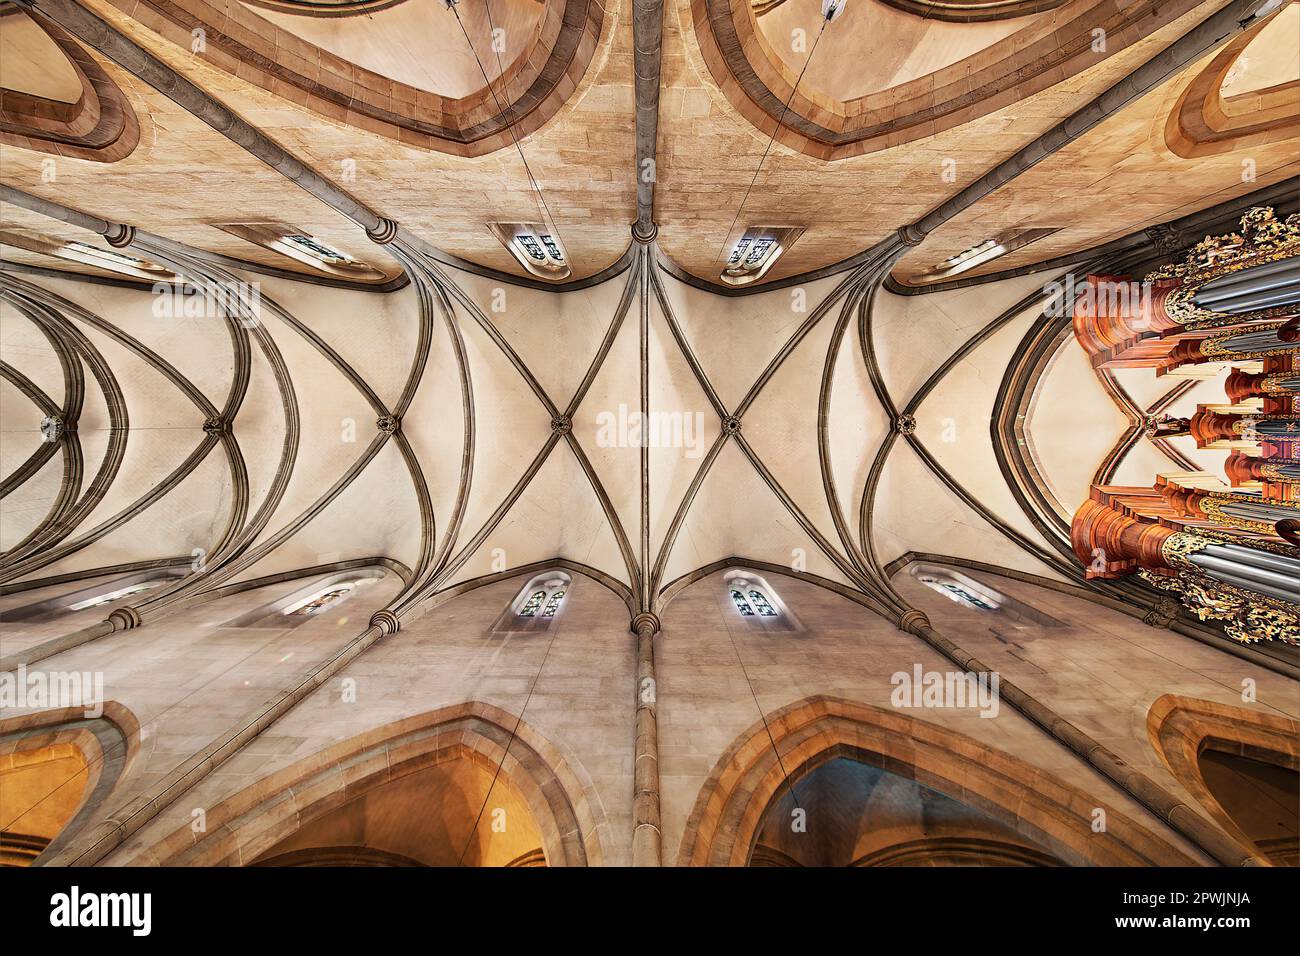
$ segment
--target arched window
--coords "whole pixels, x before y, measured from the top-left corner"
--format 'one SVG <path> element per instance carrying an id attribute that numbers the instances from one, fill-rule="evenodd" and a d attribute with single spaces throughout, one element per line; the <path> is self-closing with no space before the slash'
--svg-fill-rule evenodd
<path id="1" fill-rule="evenodd" d="M 305 617 L 315 615 L 321 612 L 351 592 L 356 585 L 352 582 L 347 582 L 327 588 L 291 605 L 283 611 L 284 616 Z"/>
<path id="2" fill-rule="evenodd" d="M 519 612 L 519 616 L 524 617 L 535 617 L 542 605 L 547 593 L 543 590 L 538 590 L 531 595 L 523 607 Z"/>
<path id="3" fill-rule="evenodd" d="M 956 579 L 954 575 L 942 573 L 940 574 L 923 574 L 917 577 L 919 581 L 956 602 L 978 609 L 991 612 L 999 611 L 1001 603 L 993 596 L 993 592 L 982 588 L 977 591 L 977 587 L 974 583 Z"/>
<path id="4" fill-rule="evenodd" d="M 542 616 L 548 618 L 553 617 L 558 610 L 566 592 L 564 588 L 560 588 L 551 593 L 546 603 Z"/>
<path id="5" fill-rule="evenodd" d="M 163 578 L 133 584 L 67 605 L 67 610 L 72 611 L 78 611 L 110 604 L 144 592 L 154 590 L 162 586 L 168 579 Z"/>
<path id="6" fill-rule="evenodd" d="M 539 278 L 551 281 L 562 281 L 571 274 L 563 247 L 557 236 L 545 225 L 534 223 L 491 223 L 489 229 L 527 272 Z"/>
<path id="7" fill-rule="evenodd" d="M 215 223 L 216 228 L 279 254 L 317 271 L 361 282 L 383 282 L 388 276 L 386 272 L 354 256 L 323 238 L 290 225 L 266 221 L 250 222 Z"/>
<path id="8" fill-rule="evenodd" d="M 287 231 L 272 244 L 276 250 L 315 268 L 361 278 L 383 277 L 381 273 L 347 253 L 314 236 L 292 231 Z"/>
<path id="9" fill-rule="evenodd" d="M 8 623 L 21 621 L 31 623 L 53 620 L 61 615 L 106 606 L 120 602 L 132 602 L 137 595 L 156 590 L 174 582 L 186 574 L 188 566 L 139 572 L 99 583 L 37 602 L 13 607 L 0 612 L 0 622 Z"/>
<path id="10" fill-rule="evenodd" d="M 324 263 L 331 266 L 351 266 L 357 263 L 355 259 L 346 253 L 333 247 L 314 237 L 303 234 L 291 234 L 283 237 L 282 241 L 299 251 L 311 256 Z"/>
<path id="11" fill-rule="evenodd" d="M 1012 231 L 995 238 L 989 238 L 950 256 L 937 264 L 921 277 L 917 284 L 921 284 L 949 279 L 1047 236 L 1059 230 L 1059 228 L 1037 227 Z"/>
<path id="12" fill-rule="evenodd" d="M 534 578 L 520 595 L 529 594 L 521 607 L 516 599 L 517 614 L 518 618 L 537 618 L 547 620 L 553 619 L 560 609 L 566 594 L 569 582 L 568 575 L 553 573 Z"/>
<path id="13" fill-rule="evenodd" d="M 769 583 L 763 578 L 749 571 L 737 569 L 726 573 L 723 579 L 727 594 L 738 615 L 750 626 L 772 631 L 789 632 L 800 631 L 801 627 Z"/>
<path id="14" fill-rule="evenodd" d="M 777 613 L 762 591 L 754 588 L 749 591 L 749 596 L 759 615 L 766 617 L 774 617 Z"/>
<path id="15" fill-rule="evenodd" d="M 732 285 L 743 285 L 758 281 L 769 271 L 776 261 L 794 242 L 802 232 L 803 228 L 791 227 L 752 227 L 747 229 L 733 248 L 720 277 L 725 282 Z"/>
<path id="16" fill-rule="evenodd" d="M 129 255 L 113 249 L 106 249 L 80 241 L 69 241 L 63 248 L 61 257 L 77 260 L 116 272 L 137 277 L 156 278 L 160 277 L 174 278 L 174 274 L 166 268 L 152 261 Z"/>
<path id="17" fill-rule="evenodd" d="M 949 581 L 934 582 L 930 580 L 922 579 L 927 584 L 938 584 L 938 588 L 954 597 L 959 601 L 980 609 L 990 611 L 998 610 L 997 605 L 973 592 L 960 584 Z"/>
<path id="18" fill-rule="evenodd" d="M 1063 622 L 1040 610 L 1027 600 L 1019 600 L 994 588 L 991 584 L 962 573 L 956 569 L 934 564 L 920 562 L 908 565 L 906 574 L 925 586 L 938 593 L 962 608 L 976 610 L 984 614 L 993 614 L 1002 620 L 995 626 L 1018 629 L 1027 628 L 1053 628 L 1063 626 Z"/>
<path id="19" fill-rule="evenodd" d="M 562 571 L 549 571 L 534 576 L 517 594 L 515 598 L 493 625 L 492 632 L 500 634 L 523 633 L 548 630 L 553 622 L 562 614 L 565 599 L 571 587 L 571 577 Z"/>
<path id="20" fill-rule="evenodd" d="M 354 597 L 386 576 L 386 572 L 378 568 L 363 568 L 339 572 L 317 578 L 294 590 L 224 623 L 223 627 L 293 628 L 307 623 L 310 619 L 333 610 L 341 603 Z"/>

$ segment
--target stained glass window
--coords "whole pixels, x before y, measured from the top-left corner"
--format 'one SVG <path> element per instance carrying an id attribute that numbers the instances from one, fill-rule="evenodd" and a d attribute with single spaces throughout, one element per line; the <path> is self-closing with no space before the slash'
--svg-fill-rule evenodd
<path id="1" fill-rule="evenodd" d="M 343 585 L 323 591 L 297 606 L 285 611 L 286 616 L 309 616 L 317 614 L 352 590 L 352 585 Z"/>
<path id="2" fill-rule="evenodd" d="M 543 590 L 538 590 L 531 595 L 519 613 L 521 617 L 532 617 L 536 616 L 544 601 L 546 592 Z"/>
<path id="3" fill-rule="evenodd" d="M 940 582 L 941 587 L 948 591 L 959 600 L 988 611 L 995 611 L 999 608 L 959 585 L 948 582 Z"/>
<path id="4" fill-rule="evenodd" d="M 986 597 L 973 589 L 945 575 L 934 575 L 928 574 L 917 578 L 924 584 L 943 594 L 953 601 L 986 611 L 996 612 L 1001 609 L 999 598 L 996 594 Z"/>
<path id="5" fill-rule="evenodd" d="M 535 261 L 539 263 L 545 263 L 547 259 L 546 253 L 541 245 L 535 237 L 529 233 L 523 233 L 516 236 L 515 240 L 522 249 Z"/>
<path id="6" fill-rule="evenodd" d="M 566 254 L 560 236 L 541 223 L 488 223 L 489 229 L 523 268 L 531 274 L 550 281 L 562 280 L 570 275 Z"/>
<path id="7" fill-rule="evenodd" d="M 165 582 L 158 580 L 132 585 L 70 605 L 69 610 L 77 611 L 102 606 L 133 595 L 160 587 Z"/>
<path id="8" fill-rule="evenodd" d="M 734 266 L 739 265 L 745 256 L 745 252 L 749 247 L 752 240 L 748 237 L 742 237 L 735 246 L 731 255 L 728 260 L 728 266 Z"/>
<path id="9" fill-rule="evenodd" d="M 754 616 L 754 611 L 741 591 L 734 589 L 730 593 L 733 601 L 737 609 L 742 616 Z"/>
<path id="10" fill-rule="evenodd" d="M 744 262 L 747 268 L 763 261 L 763 260 L 775 244 L 775 239 L 766 237 L 754 239 L 747 254 L 744 258 Z"/>
<path id="11" fill-rule="evenodd" d="M 557 611 L 566 593 L 565 589 L 561 588 L 552 592 L 546 604 L 541 616 L 548 618 L 553 617 Z"/>
<path id="12" fill-rule="evenodd" d="M 121 265 L 143 270 L 165 273 L 167 270 L 151 261 L 128 255 L 109 249 L 104 249 L 79 241 L 71 241 L 66 244 L 67 248 Z"/>
<path id="13" fill-rule="evenodd" d="M 758 281 L 764 276 L 777 260 L 804 231 L 799 227 L 754 226 L 746 229 L 743 235 L 736 240 L 729 253 L 721 278 L 730 285 L 742 285 Z"/>
<path id="14" fill-rule="evenodd" d="M 543 233 L 539 235 L 539 239 L 545 247 L 552 260 L 562 265 L 565 261 L 564 255 L 555 239 L 551 235 Z"/>
<path id="15" fill-rule="evenodd" d="M 309 236 L 300 234 L 284 236 L 283 241 L 290 244 L 324 262 L 331 264 L 355 262 L 352 257 Z"/>
<path id="16" fill-rule="evenodd" d="M 764 594 L 760 590 L 754 589 L 749 590 L 749 596 L 755 608 L 760 616 L 776 616 L 777 613 Z"/>

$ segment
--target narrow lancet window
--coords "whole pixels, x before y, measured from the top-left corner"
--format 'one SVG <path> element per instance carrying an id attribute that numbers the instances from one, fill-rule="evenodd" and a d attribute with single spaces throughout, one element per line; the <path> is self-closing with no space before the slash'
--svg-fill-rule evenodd
<path id="1" fill-rule="evenodd" d="M 778 614 L 761 590 L 755 589 L 749 590 L 749 596 L 759 615 L 766 617 L 773 617 Z"/>
<path id="2" fill-rule="evenodd" d="M 536 616 L 545 599 L 546 593 L 544 590 L 538 590 L 531 595 L 518 614 L 522 617 L 532 617 Z"/>

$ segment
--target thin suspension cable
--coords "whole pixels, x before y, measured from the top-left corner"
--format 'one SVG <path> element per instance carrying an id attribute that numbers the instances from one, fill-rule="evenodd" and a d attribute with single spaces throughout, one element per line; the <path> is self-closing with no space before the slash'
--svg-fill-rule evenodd
<path id="1" fill-rule="evenodd" d="M 748 672 L 730 629 L 724 626 L 733 650 L 741 669 L 758 711 L 781 772 L 783 783 L 787 784 L 792 799 L 796 808 L 802 810 L 795 789 L 795 784 L 791 782 L 773 735 L 765 713 L 759 701 Z"/>
<path id="2" fill-rule="evenodd" d="M 266 643 L 253 647 L 221 673 L 213 676 L 184 697 L 178 699 L 140 725 L 141 732 L 151 729 L 156 732 L 163 719 L 197 694 L 214 686 L 219 679 L 230 674 L 254 658 L 265 653 L 285 636 L 281 634 L 267 639 Z M 0 831 L 11 829 L 15 823 L 53 797 L 61 790 L 83 776 L 82 771 L 77 771 L 52 789 L 13 819 L 5 822 L 0 817 Z M 127 751 L 126 744 L 115 741 L 101 749 L 100 753 L 86 763 L 87 771 L 98 768 L 114 757 Z"/>
<path id="3" fill-rule="evenodd" d="M 784 117 L 796 93 L 804 75 L 815 53 L 820 40 L 830 20 L 824 18 L 812 48 L 781 111 L 760 161 L 743 196 L 736 214 L 724 237 L 723 244 L 713 263 L 715 266 L 725 253 L 728 241 L 743 211 L 746 202 L 768 155 L 771 149 L 776 135 L 784 121 Z"/>
<path id="4" fill-rule="evenodd" d="M 558 236 L 558 229 L 545 198 L 540 185 L 533 174 L 513 129 L 513 124 L 495 91 L 464 24 L 460 17 L 456 5 L 452 4 L 450 8 L 454 14 L 483 77 L 486 85 L 500 114 L 506 117 L 506 128 L 521 159 L 530 182 L 536 192 L 542 208 L 544 218 L 548 223 L 553 235 Z M 490 30 L 494 30 L 489 6 L 488 15 Z M 501 66 L 500 53 L 496 52 L 499 70 Z"/>
<path id="5" fill-rule="evenodd" d="M 463 866 L 465 857 L 472 843 L 504 764 L 522 721 L 523 717 L 548 658 L 559 629 L 556 621 L 551 628 L 551 635 L 538 670 L 532 681 L 511 733 L 484 797 L 483 803 L 467 836 L 466 842 L 458 859 L 457 866 Z"/>
<path id="6" fill-rule="evenodd" d="M 508 85 L 499 47 L 495 40 L 496 27 L 490 10 L 490 0 L 485 0 L 485 10 L 487 17 L 490 31 L 494 39 L 492 46 L 498 67 L 498 79 L 504 89 L 508 104 L 504 113 L 507 118 L 506 122 L 508 126 L 513 122 L 508 115 L 514 104 L 508 100 L 509 94 Z M 503 27 L 503 36 L 505 31 Z"/>

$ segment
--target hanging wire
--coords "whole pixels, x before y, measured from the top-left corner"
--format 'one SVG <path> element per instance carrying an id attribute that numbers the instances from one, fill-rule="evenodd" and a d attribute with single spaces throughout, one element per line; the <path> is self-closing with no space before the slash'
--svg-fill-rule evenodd
<path id="1" fill-rule="evenodd" d="M 528 692 L 518 715 L 486 793 L 483 802 L 473 824 L 468 832 L 465 844 L 458 859 L 457 866 L 464 866 L 464 859 L 471 846 L 501 772 L 532 696 L 550 653 L 559 628 L 553 624 L 551 628 L 551 635 L 538 670 L 530 684 Z"/>
<path id="2" fill-rule="evenodd" d="M 769 724 L 733 635 L 730 628 L 723 625 L 733 650 L 759 714 L 781 772 L 783 783 L 787 785 L 793 802 L 796 808 L 802 810 L 795 789 L 795 784 L 790 780 L 789 775 Z"/>
<path id="3" fill-rule="evenodd" d="M 738 210 L 729 227 L 720 250 L 714 261 L 714 267 L 726 252 L 729 239 L 742 213 L 748 198 L 773 144 L 776 135 L 782 125 L 785 116 L 807 69 L 812 60 L 822 36 L 830 19 L 824 18 L 814 43 L 778 118 L 763 154 L 750 182 L 744 193 Z"/>
<path id="4" fill-rule="evenodd" d="M 489 79 L 484 66 L 460 16 L 455 2 L 448 4 L 454 14 L 482 75 L 488 90 L 492 97 L 499 114 L 506 117 L 506 127 L 524 166 L 528 178 L 536 193 L 541 205 L 544 219 L 548 222 L 552 234 L 558 238 L 558 229 L 545 198 L 542 190 L 529 165 L 513 128 L 513 122 L 509 117 Z M 486 4 L 490 30 L 495 32 L 490 11 L 490 4 Z M 496 51 L 499 75 L 503 77 L 503 70 L 501 63 L 500 52 Z"/>

